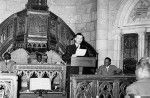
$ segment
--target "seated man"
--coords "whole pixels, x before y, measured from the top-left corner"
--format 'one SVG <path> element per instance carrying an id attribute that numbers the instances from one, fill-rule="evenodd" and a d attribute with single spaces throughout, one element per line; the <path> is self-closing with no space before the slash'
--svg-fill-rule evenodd
<path id="1" fill-rule="evenodd" d="M 42 54 L 38 53 L 36 55 L 36 60 L 34 60 L 30 63 L 33 64 L 45 64 L 47 63 L 43 62 L 42 58 Z"/>
<path id="2" fill-rule="evenodd" d="M 135 74 L 136 76 L 137 81 L 127 87 L 126 92 L 127 93 L 125 97 L 126 98 L 131 98 L 128 96 L 132 95 L 139 96 L 149 96 L 149 97 L 143 97 L 146 98 L 150 98 L 150 63 L 150 58 L 144 58 L 140 59 L 136 66 Z"/>
<path id="3" fill-rule="evenodd" d="M 64 64 L 64 62 L 59 54 L 54 51 L 55 50 L 51 50 L 46 52 L 47 58 L 47 63 L 50 64 Z"/>
<path id="4" fill-rule="evenodd" d="M 111 65 L 111 59 L 108 57 L 106 57 L 104 61 L 104 65 L 100 66 L 97 71 L 97 74 L 102 75 L 109 76 L 117 74 L 121 74 L 122 70 L 121 72 L 121 69 L 117 68 L 115 65 Z"/>
<path id="5" fill-rule="evenodd" d="M 4 55 L 4 60 L 0 62 L 0 69 L 1 73 L 12 73 L 14 70 L 14 66 L 15 62 L 11 60 L 11 56 L 10 53 L 6 52 Z"/>

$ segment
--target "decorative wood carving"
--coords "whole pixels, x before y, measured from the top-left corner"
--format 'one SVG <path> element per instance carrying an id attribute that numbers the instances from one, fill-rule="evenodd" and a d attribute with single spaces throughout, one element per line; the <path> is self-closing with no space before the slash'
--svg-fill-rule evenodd
<path id="1" fill-rule="evenodd" d="M 1 72 L 0 79 L 0 91 L 1 93 L 0 94 L 1 98 L 17 98 L 17 89 L 18 85 L 16 84 L 18 84 L 17 79 L 18 81 L 18 77 L 16 75 L 12 74 L 2 74 Z M 2 95 L 4 96 L 1 96 Z"/>
<path id="2" fill-rule="evenodd" d="M 25 93 L 29 93 L 29 79 L 33 77 L 34 78 L 43 78 L 45 77 L 50 79 L 52 86 L 52 92 L 56 92 L 65 93 L 65 90 L 66 86 L 65 88 L 66 78 L 66 66 L 62 65 L 47 65 L 43 64 L 45 65 L 18 65 L 14 66 L 16 67 L 15 73 L 20 77 L 21 92 Z"/>
<path id="3" fill-rule="evenodd" d="M 70 90 L 70 98 L 124 98 L 126 87 L 130 84 L 135 81 L 135 76 L 113 76 L 107 77 L 96 75 L 75 75 L 71 77 Z"/>
<path id="4" fill-rule="evenodd" d="M 19 48 L 23 48 L 27 50 L 29 52 L 36 52 L 34 51 L 45 52 L 51 50 L 53 50 L 57 52 L 58 54 L 62 55 L 65 51 L 66 46 L 70 44 L 71 44 L 71 39 L 73 38 L 74 34 L 73 32 L 65 22 L 60 18 L 53 13 L 47 10 L 48 9 L 47 4 L 47 0 L 28 0 L 28 2 L 25 9 L 12 15 L 5 20 L 0 26 L 0 31 L 3 33 L 0 33 L 0 37 L 1 43 L 2 48 L 0 49 L 1 53 L 0 54 L 3 54 L 12 43 L 12 49 L 10 50 L 15 50 Z M 7 41 L 10 37 L 12 39 L 8 41 Z"/>

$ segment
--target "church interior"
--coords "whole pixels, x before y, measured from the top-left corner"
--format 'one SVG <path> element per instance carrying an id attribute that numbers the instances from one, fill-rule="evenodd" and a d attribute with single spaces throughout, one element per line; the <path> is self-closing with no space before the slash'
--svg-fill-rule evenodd
<path id="1" fill-rule="evenodd" d="M 7 52 L 11 54 L 11 59 L 17 63 L 14 66 L 13 73 L 0 73 L 0 98 L 123 98 L 126 94 L 125 90 L 127 86 L 135 81 L 135 72 L 136 64 L 141 57 L 150 57 L 150 15 L 150 0 L 0 0 L 0 50 L 0 61 L 4 60 L 3 56 Z M 72 63 L 68 65 L 62 60 L 62 56 L 65 52 L 67 46 L 74 43 L 73 38 L 78 33 L 82 33 L 86 42 L 92 50 L 96 52 L 96 56 L 92 57 L 79 57 L 72 59 Z M 122 70 L 122 74 L 114 76 L 95 75 L 97 68 L 104 64 L 104 59 L 107 57 L 111 58 L 111 64 Z M 42 57 L 42 63 L 38 64 L 31 63 L 36 59 L 36 54 L 40 54 Z M 83 74 L 83 68 L 88 66 L 93 68 L 92 73 Z"/>

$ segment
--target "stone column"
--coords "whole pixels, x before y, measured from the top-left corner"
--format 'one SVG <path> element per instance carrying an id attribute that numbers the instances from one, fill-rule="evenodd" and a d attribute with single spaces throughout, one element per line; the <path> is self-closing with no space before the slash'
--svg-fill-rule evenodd
<path id="1" fill-rule="evenodd" d="M 136 31 L 138 31 L 138 36 L 139 34 L 138 39 L 138 48 L 139 46 L 138 51 L 138 60 L 142 57 L 143 57 L 146 55 L 144 54 L 145 50 L 145 35 L 146 31 L 145 33 L 145 28 L 141 29 Z"/>
<path id="2" fill-rule="evenodd" d="M 96 49 L 98 53 L 98 66 L 102 65 L 104 63 L 104 59 L 108 54 L 108 50 L 107 52 L 108 48 L 108 33 L 109 28 L 108 24 L 109 24 L 108 16 L 109 18 L 108 14 L 109 10 L 108 12 L 109 9 L 108 6 L 109 8 L 108 4 L 108 0 L 97 0 L 97 27 L 96 42 Z"/>

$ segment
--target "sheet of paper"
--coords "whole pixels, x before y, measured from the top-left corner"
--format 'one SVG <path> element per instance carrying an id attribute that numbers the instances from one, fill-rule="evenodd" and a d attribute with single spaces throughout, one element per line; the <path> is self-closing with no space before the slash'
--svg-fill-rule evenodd
<path id="1" fill-rule="evenodd" d="M 49 78 L 30 78 L 30 90 L 51 90 L 51 83 Z"/>
<path id="2" fill-rule="evenodd" d="M 76 51 L 76 55 L 79 56 L 84 56 L 86 53 L 87 49 L 77 49 Z"/>

